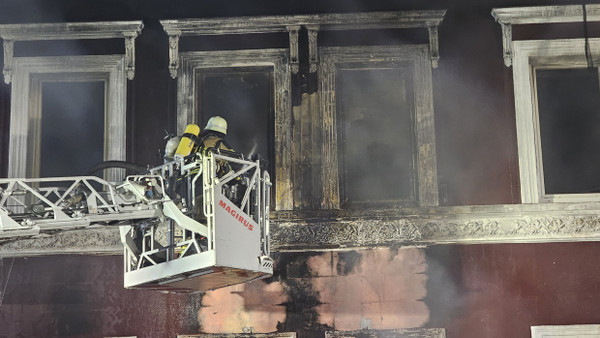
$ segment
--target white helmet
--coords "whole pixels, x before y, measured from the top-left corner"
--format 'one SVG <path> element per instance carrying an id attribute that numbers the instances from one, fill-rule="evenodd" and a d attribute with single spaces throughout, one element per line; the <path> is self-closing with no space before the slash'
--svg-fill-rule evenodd
<path id="1" fill-rule="evenodd" d="M 205 128 L 203 129 L 208 130 L 210 130 L 222 133 L 226 135 L 227 133 L 227 121 L 223 118 L 219 116 L 214 116 L 209 119 Z"/>

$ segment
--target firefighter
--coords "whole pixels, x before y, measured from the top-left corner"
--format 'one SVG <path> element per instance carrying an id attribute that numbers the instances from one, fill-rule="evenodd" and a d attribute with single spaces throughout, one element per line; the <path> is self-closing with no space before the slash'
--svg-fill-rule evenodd
<path id="1" fill-rule="evenodd" d="M 205 156 L 212 152 L 217 153 L 221 151 L 234 152 L 234 151 L 231 147 L 224 139 L 227 134 L 227 121 L 223 118 L 219 116 L 213 116 L 208 121 L 204 129 L 199 136 L 198 152 L 203 156 Z M 204 224 L 206 217 L 202 211 L 203 195 L 202 194 L 197 194 L 195 202 L 196 207 L 195 218 Z M 232 169 L 229 163 L 220 159 L 217 163 L 217 176 L 222 177 Z"/>
<path id="2" fill-rule="evenodd" d="M 224 139 L 227 134 L 227 121 L 223 118 L 219 116 L 214 116 L 209 119 L 203 132 L 199 136 L 200 142 L 198 150 L 204 157 L 211 152 L 219 152 L 222 150 L 229 152 L 235 152 L 231 147 Z M 229 164 L 223 161 L 218 161 L 217 177 L 221 177 L 231 170 L 231 168 Z"/>
<path id="3" fill-rule="evenodd" d="M 199 148 L 202 155 L 206 155 L 210 151 L 216 151 L 217 149 L 229 151 L 233 151 L 233 150 L 224 139 L 227 134 L 227 121 L 223 118 L 219 116 L 214 116 L 209 119 L 203 132 L 199 134 L 200 143 Z"/>

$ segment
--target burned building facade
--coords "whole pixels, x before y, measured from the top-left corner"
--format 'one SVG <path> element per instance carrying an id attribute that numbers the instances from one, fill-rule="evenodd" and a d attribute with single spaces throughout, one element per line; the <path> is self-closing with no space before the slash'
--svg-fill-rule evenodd
<path id="1" fill-rule="evenodd" d="M 197 294 L 171 294 L 122 288 L 123 259 L 118 230 L 109 226 L 0 237 L 0 336 L 53 336 L 224 337 L 246 335 L 258 337 L 536 337 L 548 332 L 598 333 L 600 322 L 597 312 L 600 245 L 596 242 L 600 233 L 595 121 L 600 91 L 597 65 L 600 54 L 600 5 L 572 5 L 567 1 L 473 1 L 283 2 L 169 3 L 136 1 L 80 3 L 60 0 L 50 4 L 32 1 L 6 1 L 0 17 L 4 82 L 0 86 L 0 177 L 34 177 L 79 175 L 101 160 L 120 160 L 147 166 L 161 164 L 166 134 L 181 134 L 189 123 L 204 125 L 213 114 L 229 120 L 228 140 L 237 151 L 263 157 L 274 182 L 270 234 L 276 272 L 270 279 Z M 123 171 L 104 171 L 108 180 L 122 179 Z"/>

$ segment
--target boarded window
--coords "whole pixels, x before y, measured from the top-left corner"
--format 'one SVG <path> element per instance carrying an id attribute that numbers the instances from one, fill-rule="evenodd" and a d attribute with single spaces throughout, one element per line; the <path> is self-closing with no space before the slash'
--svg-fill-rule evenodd
<path id="1" fill-rule="evenodd" d="M 600 145 L 600 133 L 598 129 L 600 122 L 600 95 L 598 69 L 540 69 L 536 70 L 536 80 L 541 141 L 544 185 L 546 194 L 585 193 L 600 192 L 600 157 L 597 152 Z"/>
<path id="2" fill-rule="evenodd" d="M 93 82 L 43 82 L 42 87 L 42 102 L 40 152 L 40 177 L 81 175 L 87 170 L 103 160 L 104 148 L 104 120 L 105 116 L 104 93 L 105 82 L 99 81 Z"/>
<path id="3" fill-rule="evenodd" d="M 396 65 L 388 67 L 380 64 L 377 68 L 362 66 L 358 64 L 346 64 L 343 68 L 339 68 L 336 75 L 338 142 L 340 165 L 340 190 L 342 206 L 349 206 L 356 203 L 364 204 L 373 202 L 411 204 L 416 204 L 416 189 L 414 123 L 413 119 L 414 113 L 413 75 L 412 68 Z"/>
<path id="4" fill-rule="evenodd" d="M 202 129 L 210 117 L 217 115 L 226 119 L 228 123 L 227 141 L 236 151 L 248 156 L 258 154 L 269 163 L 268 171 L 273 175 L 274 171 L 274 114 L 272 92 L 272 69 L 255 67 L 251 69 L 204 70 L 196 77 L 197 99 L 197 110 L 199 114 L 198 120 Z"/>

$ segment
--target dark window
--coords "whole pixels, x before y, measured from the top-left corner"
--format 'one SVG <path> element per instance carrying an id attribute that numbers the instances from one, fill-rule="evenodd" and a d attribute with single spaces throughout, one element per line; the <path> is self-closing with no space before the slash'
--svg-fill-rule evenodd
<path id="1" fill-rule="evenodd" d="M 40 149 L 40 177 L 81 175 L 87 170 L 103 160 L 104 146 L 104 119 L 105 113 L 104 82 L 99 81 L 95 82 L 45 82 L 42 86 L 42 108 Z"/>
<path id="2" fill-rule="evenodd" d="M 268 162 L 268 170 L 274 182 L 274 129 L 273 88 L 272 69 L 252 68 L 253 69 L 204 70 L 198 74 L 196 81 L 199 122 L 202 129 L 210 117 L 216 115 L 220 116 L 226 119 L 228 123 L 228 133 L 226 140 L 236 151 L 248 156 L 258 154 Z"/>
<path id="3" fill-rule="evenodd" d="M 373 66 L 354 65 L 338 69 L 336 79 L 338 141 L 340 168 L 340 189 L 342 206 L 348 207 L 354 204 L 385 203 L 416 204 L 415 149 L 413 111 L 414 113 L 413 75 L 410 67 L 368 68 Z"/>
<path id="4" fill-rule="evenodd" d="M 600 97 L 598 69 L 537 69 L 536 74 L 536 79 L 541 141 L 545 191 L 546 194 L 581 193 L 600 192 L 600 157 L 598 153 L 600 146 Z"/>

